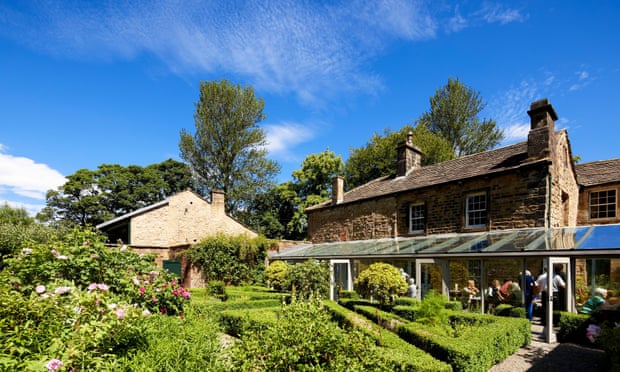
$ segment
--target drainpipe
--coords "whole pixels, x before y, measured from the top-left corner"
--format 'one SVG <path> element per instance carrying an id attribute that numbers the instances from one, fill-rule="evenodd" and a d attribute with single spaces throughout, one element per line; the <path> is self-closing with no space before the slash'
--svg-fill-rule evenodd
<path id="1" fill-rule="evenodd" d="M 547 168 L 547 173 L 546 177 L 547 181 L 548 196 L 547 215 L 547 228 L 551 228 L 551 223 L 552 215 L 551 210 L 552 212 L 552 180 L 551 173 Z"/>

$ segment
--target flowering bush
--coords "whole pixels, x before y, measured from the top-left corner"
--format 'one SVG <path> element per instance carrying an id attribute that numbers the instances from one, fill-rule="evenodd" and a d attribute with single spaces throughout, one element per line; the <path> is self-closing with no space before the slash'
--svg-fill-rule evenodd
<path id="1" fill-rule="evenodd" d="M 34 245 L 23 249 L 16 255 L 4 261 L 5 266 L 0 275 L 0 370 L 85 370 L 101 370 L 106 363 L 145 343 L 146 319 L 153 313 L 183 314 L 183 306 L 190 300 L 189 292 L 179 285 L 171 274 L 155 270 L 154 257 L 138 255 L 125 246 L 114 248 L 105 247 L 101 237 L 94 232 L 74 230 L 71 234 L 51 243 Z"/>

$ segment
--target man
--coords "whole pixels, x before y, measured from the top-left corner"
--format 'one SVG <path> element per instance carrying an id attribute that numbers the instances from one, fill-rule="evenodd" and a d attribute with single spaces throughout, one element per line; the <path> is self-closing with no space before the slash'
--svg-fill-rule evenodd
<path id="1" fill-rule="evenodd" d="M 541 273 L 536 280 L 536 285 L 540 290 L 542 309 L 542 315 L 541 320 L 544 326 L 546 320 L 548 299 L 547 282 L 547 271 L 545 267 Z"/>

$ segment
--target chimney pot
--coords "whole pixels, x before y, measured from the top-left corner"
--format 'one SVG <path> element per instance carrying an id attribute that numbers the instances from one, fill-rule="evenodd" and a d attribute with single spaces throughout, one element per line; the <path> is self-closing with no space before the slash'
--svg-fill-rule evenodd
<path id="1" fill-rule="evenodd" d="M 407 140 L 399 144 L 397 148 L 397 177 L 405 176 L 410 171 L 421 166 L 422 154 L 421 150 L 413 144 L 413 133 L 409 132 L 407 135 Z"/>

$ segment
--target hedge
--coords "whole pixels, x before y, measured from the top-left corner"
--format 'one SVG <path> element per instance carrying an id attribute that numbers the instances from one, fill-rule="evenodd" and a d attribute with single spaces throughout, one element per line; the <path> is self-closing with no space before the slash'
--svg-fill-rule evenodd
<path id="1" fill-rule="evenodd" d="M 375 340 L 378 346 L 385 348 L 384 356 L 387 361 L 392 364 L 395 371 L 452 371 L 451 366 L 443 362 L 436 359 L 429 354 L 403 340 L 395 334 L 390 332 L 360 316 L 354 312 L 343 307 L 332 301 L 324 301 L 325 307 L 331 312 L 333 319 L 339 323 L 344 328 L 353 328 L 358 329 Z"/>
<path id="2" fill-rule="evenodd" d="M 400 337 L 435 357 L 450 364 L 457 371 L 474 371 L 487 370 L 494 365 L 508 357 L 521 347 L 529 344 L 531 339 L 530 322 L 524 319 L 497 317 L 481 314 L 458 312 L 449 312 L 452 324 L 474 324 L 470 327 L 464 327 L 458 330 L 459 335 L 441 335 L 431 326 L 409 321 L 402 317 L 369 306 L 353 305 L 355 311 L 364 315 L 370 319 L 393 328 Z"/>

